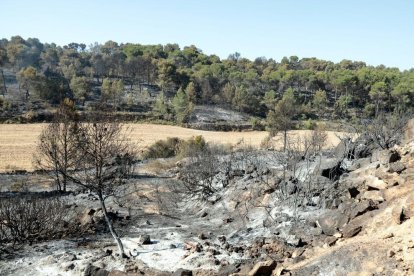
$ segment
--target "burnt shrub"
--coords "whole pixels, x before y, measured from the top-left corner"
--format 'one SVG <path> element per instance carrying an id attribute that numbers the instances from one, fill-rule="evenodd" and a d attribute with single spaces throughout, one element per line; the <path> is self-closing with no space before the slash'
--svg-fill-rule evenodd
<path id="1" fill-rule="evenodd" d="M 42 198 L 34 196 L 22 196 L 20 197 L 1 198 L 0 203 L 0 249 L 6 247 L 6 245 L 13 245 L 27 243 L 31 244 L 35 242 L 56 238 L 63 228 L 65 212 L 65 206 L 62 200 L 58 197 L 48 198 Z"/>

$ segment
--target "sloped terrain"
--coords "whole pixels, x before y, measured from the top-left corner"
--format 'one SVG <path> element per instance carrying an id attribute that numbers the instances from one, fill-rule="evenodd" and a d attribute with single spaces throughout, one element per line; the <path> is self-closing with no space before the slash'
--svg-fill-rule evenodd
<path id="1" fill-rule="evenodd" d="M 123 197 L 107 201 L 126 248 L 129 259 L 118 258 L 115 244 L 106 229 L 98 203 L 91 194 L 80 191 L 65 196 L 68 220 L 75 221 L 82 231 L 79 235 L 26 246 L 13 252 L 3 253 L 0 263 L 0 275 L 109 275 L 122 275 L 125 271 L 133 275 L 232 275 L 412 275 L 414 268 L 414 219 L 414 141 L 386 151 L 370 148 L 362 139 L 346 147 L 340 146 L 330 154 L 316 156 L 310 162 L 298 161 L 294 171 L 284 171 L 284 154 L 270 151 L 241 151 L 213 160 L 219 165 L 211 176 L 212 193 L 202 199 L 198 193 L 189 194 L 185 182 L 186 168 L 197 161 L 190 158 L 174 164 L 169 160 L 157 160 L 159 169 L 154 169 L 153 162 L 139 164 L 136 169 L 136 177 L 123 187 Z"/>

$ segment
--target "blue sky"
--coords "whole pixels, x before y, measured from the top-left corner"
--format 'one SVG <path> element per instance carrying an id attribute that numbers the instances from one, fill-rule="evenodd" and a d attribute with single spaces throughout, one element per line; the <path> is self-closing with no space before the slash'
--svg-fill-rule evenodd
<path id="1" fill-rule="evenodd" d="M 146 44 L 154 44 L 177 43 L 181 46 L 194 44 L 208 54 L 216 54 L 223 58 L 237 51 L 244 57 L 252 59 L 259 56 L 263 56 L 280 60 L 283 56 L 316 57 L 337 62 L 343 59 L 360 60 L 372 65 L 382 64 L 407 69 L 414 67 L 414 1 L 406 0 L 358 0 L 300 0 L 272 1 L 192 0 L 149 0 L 145 1 L 121 0 L 114 1 L 96 0 L 52 0 L 25 1 L 13 0 L 0 0 L 0 37 L 9 38 L 14 35 L 20 35 L 24 38 L 37 37 L 43 42 L 53 42 L 62 45 L 72 42 L 82 42 L 88 45 L 94 42 L 102 43 L 108 40 Z"/>

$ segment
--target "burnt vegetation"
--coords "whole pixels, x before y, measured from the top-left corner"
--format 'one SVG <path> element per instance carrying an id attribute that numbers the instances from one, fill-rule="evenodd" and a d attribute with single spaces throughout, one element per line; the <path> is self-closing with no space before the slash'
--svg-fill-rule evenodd
<path id="1" fill-rule="evenodd" d="M 361 188 L 362 184 L 349 184 L 343 177 L 375 159 L 388 159 L 383 164 L 379 160 L 376 169 L 386 164 L 388 172 L 398 175 L 406 169 L 399 154 L 390 150 L 402 141 L 411 113 L 414 79 L 413 72 L 380 66 L 372 67 L 360 62 L 343 61 L 337 64 L 317 59 L 284 58 L 279 62 L 263 58 L 251 61 L 234 54 L 223 60 L 215 56 L 207 56 L 194 46 L 180 48 L 174 44 L 160 45 L 118 44 L 112 41 L 89 46 L 74 43 L 61 47 L 54 44 L 42 44 L 36 39 L 23 40 L 20 36 L 0 41 L 1 90 L 0 105 L 3 119 L 26 121 L 45 119 L 49 121 L 40 135 L 34 160 L 37 173 L 51 179 L 56 193 L 49 197 L 29 194 L 27 184 L 16 185 L 16 193 L 8 193 L 0 198 L 0 253 L 7 253 L 21 245 L 61 238 L 76 234 L 87 236 L 92 224 L 102 223 L 111 235 L 118 249 L 118 256 L 124 258 L 137 257 L 125 249 L 122 239 L 127 220 L 131 219 L 132 210 L 145 209 L 137 203 L 144 200 L 156 202 L 160 215 L 179 221 L 172 212 L 184 201 L 193 201 L 202 206 L 228 214 L 220 231 L 239 218 L 245 232 L 253 231 L 245 226 L 256 217 L 258 209 L 266 211 L 262 226 L 273 230 L 291 219 L 293 225 L 287 234 L 280 235 L 284 240 L 283 248 L 306 246 L 314 240 L 304 241 L 297 237 L 296 229 L 307 233 L 320 230 L 319 234 L 331 237 L 336 234 L 352 237 L 360 232 L 362 226 L 342 228 L 348 221 L 369 211 L 376 210 L 383 200 L 378 187 Z M 147 118 L 187 124 L 196 105 L 215 105 L 256 116 L 253 125 L 260 129 L 267 128 L 269 135 L 260 149 L 253 148 L 242 141 L 236 145 L 220 146 L 207 143 L 201 135 L 186 139 L 172 137 L 140 150 L 128 140 L 128 130 L 122 123 L 123 119 Z M 303 212 L 325 209 L 329 212 L 340 208 L 346 222 L 331 229 L 324 228 L 323 222 L 304 224 Z M 81 195 L 98 204 L 100 208 L 87 210 L 79 218 L 69 217 L 65 199 L 68 195 Z M 327 147 L 327 129 L 313 120 L 333 120 L 340 118 L 353 119 L 342 122 L 339 145 L 333 149 Z M 136 165 L 158 164 L 157 172 L 153 174 L 136 170 Z M 238 253 L 244 250 L 242 246 L 226 244 L 226 238 L 219 237 L 224 249 Z M 153 181 L 151 193 L 142 185 L 140 172 Z M 310 129 L 307 136 L 293 136 L 290 130 L 300 127 Z M 200 252 L 203 247 L 198 243 L 184 242 L 189 251 Z M 151 244 L 150 236 L 144 234 L 141 246 Z M 249 248 L 252 259 L 259 257 L 258 249 Z M 114 206 L 127 209 L 128 215 L 110 209 Z M 402 209 L 399 219 L 401 223 L 410 217 Z M 202 232 L 198 238 L 203 240 L 209 239 Z M 290 209 L 290 214 L 282 212 L 285 207 Z M 205 210 L 200 218 L 210 216 Z M 211 256 L 219 254 L 210 248 Z M 173 180 L 167 185 L 163 178 Z M 258 241 L 261 248 L 266 243 Z M 148 219 L 144 225 L 152 225 Z"/>

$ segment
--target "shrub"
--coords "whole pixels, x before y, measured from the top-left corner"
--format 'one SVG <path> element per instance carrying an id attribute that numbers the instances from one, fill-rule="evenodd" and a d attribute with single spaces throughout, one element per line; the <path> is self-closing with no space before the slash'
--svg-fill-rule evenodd
<path id="1" fill-rule="evenodd" d="M 411 111 L 405 111 L 397 110 L 392 113 L 388 114 L 382 113 L 375 118 L 371 121 L 365 122 L 364 129 L 364 133 L 373 141 L 375 145 L 382 149 L 388 149 L 401 142 L 406 127 L 408 122 L 413 116 Z"/>
<path id="2" fill-rule="evenodd" d="M 182 157 L 192 156 L 198 153 L 203 151 L 207 146 L 207 144 L 204 138 L 200 135 L 192 137 L 186 141 L 182 141 L 179 147 L 179 151 L 178 154 Z"/>
<path id="3" fill-rule="evenodd" d="M 214 185 L 214 178 L 220 170 L 220 166 L 219 156 L 213 151 L 206 149 L 206 150 L 195 152 L 189 157 L 189 161 L 187 165 L 180 169 L 179 179 L 181 180 L 186 190 L 189 194 L 199 196 L 204 199 L 212 195 L 216 191 L 216 187 Z"/>
<path id="4" fill-rule="evenodd" d="M 198 152 L 202 151 L 206 148 L 207 144 L 205 140 L 202 136 L 194 136 L 187 140 L 183 140 L 176 137 L 170 138 L 165 139 L 167 140 L 160 140 L 150 146 L 147 150 L 143 155 L 143 159 L 156 158 L 168 158 L 176 156 L 185 157 L 193 155 Z"/>
<path id="5" fill-rule="evenodd" d="M 62 229 L 63 222 L 63 218 L 66 213 L 64 203 L 58 198 L 49 198 L 27 197 L 2 198 L 0 201 L 0 247 L 4 247 L 7 243 L 12 245 L 26 243 L 31 244 L 36 241 L 51 239 Z"/>
<path id="6" fill-rule="evenodd" d="M 373 117 L 375 114 L 375 108 L 376 108 L 374 104 L 367 104 L 364 109 L 364 114 L 368 117 Z"/>
<path id="7" fill-rule="evenodd" d="M 182 142 L 182 140 L 178 138 L 174 137 L 172 138 L 168 138 L 165 140 L 160 140 L 151 145 L 143 155 L 144 160 L 145 159 L 154 158 L 167 158 L 176 156 L 178 153 L 180 145 Z"/>
<path id="8" fill-rule="evenodd" d="M 315 129 L 317 125 L 316 122 L 315 122 L 311 119 L 309 119 L 303 122 L 303 127 L 308 130 L 313 130 Z"/>
<path id="9" fill-rule="evenodd" d="M 256 118 L 252 118 L 250 121 L 252 126 L 252 129 L 255 130 L 259 131 L 263 131 L 265 130 L 265 126 L 260 119 Z"/>

